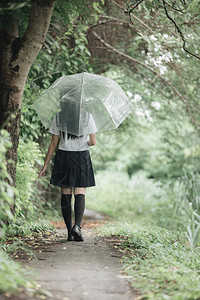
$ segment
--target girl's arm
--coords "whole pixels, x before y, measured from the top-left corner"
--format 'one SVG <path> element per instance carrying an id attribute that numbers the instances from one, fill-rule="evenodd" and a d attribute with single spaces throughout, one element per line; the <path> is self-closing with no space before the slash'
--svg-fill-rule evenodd
<path id="1" fill-rule="evenodd" d="M 48 150 L 45 161 L 44 165 L 40 172 L 38 176 L 38 178 L 40 178 L 45 175 L 46 170 L 48 166 L 50 160 L 57 146 L 59 139 L 59 135 L 54 135 L 53 133 L 52 137 Z"/>
<path id="2" fill-rule="evenodd" d="M 94 134 L 90 134 L 89 137 L 90 138 L 87 142 L 88 146 L 94 146 L 96 143 L 96 137 L 95 132 Z"/>

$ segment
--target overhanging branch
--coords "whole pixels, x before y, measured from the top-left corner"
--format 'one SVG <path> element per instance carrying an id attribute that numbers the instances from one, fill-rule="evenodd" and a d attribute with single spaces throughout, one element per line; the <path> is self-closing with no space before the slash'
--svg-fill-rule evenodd
<path id="1" fill-rule="evenodd" d="M 197 132 L 199 132 L 199 128 L 196 120 L 191 110 L 191 105 L 189 101 L 177 90 L 177 88 L 168 81 L 161 75 L 152 68 L 147 65 L 128 55 L 118 50 L 103 40 L 96 32 L 92 32 L 95 37 L 100 40 L 102 44 L 104 44 L 107 48 L 131 61 L 144 67 L 150 71 L 155 75 L 153 82 L 154 81 L 158 78 L 166 85 L 170 87 L 173 91 L 175 95 L 179 97 L 182 102 L 183 102 L 189 115 L 192 123 L 195 127 L 197 130 Z"/>
<path id="2" fill-rule="evenodd" d="M 176 11 L 182 13 L 184 13 L 184 10 L 182 10 L 179 8 L 175 7 L 175 4 L 171 5 L 164 0 L 162 0 L 163 6 L 161 3 L 161 8 L 164 8 L 165 13 L 167 17 L 174 25 L 180 36 L 183 43 L 183 45 L 182 47 L 185 52 L 194 57 L 198 59 L 200 59 L 200 57 L 197 55 L 193 53 L 186 47 L 186 43 L 187 43 L 183 33 L 182 32 L 180 28 L 175 21 L 169 14 L 167 8 L 167 6 Z M 155 35 L 155 33 L 143 22 L 141 22 L 141 20 L 132 14 L 133 10 L 143 2 L 143 0 L 136 0 L 136 1 L 129 5 L 127 9 L 124 9 L 124 12 L 128 13 L 128 14 L 136 19 L 142 23 L 147 28 Z M 109 0 L 113 3 L 119 7 L 122 8 L 120 5 L 113 0 Z M 186 5 L 186 4 L 184 0 L 182 0 L 181 2 L 185 7 Z"/>
<path id="3" fill-rule="evenodd" d="M 166 3 L 165 0 L 162 0 L 165 12 L 166 15 L 169 20 L 173 23 L 179 34 L 183 42 L 183 48 L 185 52 L 194 57 L 198 59 L 200 59 L 200 57 L 197 55 L 193 53 L 186 48 L 186 41 L 184 36 L 181 30 L 175 21 L 169 14 L 166 7 Z"/>
<path id="4" fill-rule="evenodd" d="M 143 21 L 133 14 L 131 12 L 130 15 L 132 17 L 140 23 L 142 24 L 142 26 L 146 28 L 150 32 L 154 35 L 155 35 L 155 32 Z M 110 2 L 111 2 L 118 7 L 124 11 L 125 11 L 125 8 L 123 7 L 119 4 L 113 0 L 110 0 Z"/>
<path id="5" fill-rule="evenodd" d="M 165 84 L 171 88 L 174 92 L 181 100 L 185 105 L 187 105 L 187 101 L 183 96 L 176 88 L 175 86 L 174 86 L 168 81 L 160 74 L 152 68 L 136 59 L 130 56 L 129 55 L 118 50 L 109 44 L 99 36 L 96 32 L 92 32 L 95 37 L 99 40 L 100 40 L 102 44 L 103 44 L 108 48 L 112 50 L 112 51 L 129 60 L 137 64 L 138 64 L 152 72 L 154 75 L 155 73 L 156 78 L 160 78 Z"/>
<path id="6" fill-rule="evenodd" d="M 125 11 L 125 13 L 128 13 L 130 15 L 131 12 L 143 2 L 145 1 L 143 0 L 137 0 L 133 3 L 131 3 Z"/>

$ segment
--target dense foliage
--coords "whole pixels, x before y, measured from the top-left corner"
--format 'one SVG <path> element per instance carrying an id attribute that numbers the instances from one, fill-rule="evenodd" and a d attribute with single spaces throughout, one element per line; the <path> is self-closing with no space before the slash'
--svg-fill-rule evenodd
<path id="1" fill-rule="evenodd" d="M 21 268 L 21 266 L 13 261 L 8 256 L 2 249 L 2 244 L 5 238 L 5 233 L 8 223 L 14 222 L 16 220 L 11 210 L 13 206 L 14 201 L 13 200 L 15 195 L 18 195 L 17 190 L 12 187 L 8 184 L 8 180 L 10 180 L 10 176 L 7 172 L 6 165 L 6 151 L 11 145 L 9 138 L 9 134 L 5 130 L 1 130 L 0 133 L 0 237 L 1 241 L 0 248 L 0 291 L 7 291 L 7 290 L 11 291 L 16 289 L 20 286 L 26 284 L 25 273 Z"/>
<path id="2" fill-rule="evenodd" d="M 11 209 L 13 205 L 13 201 L 15 193 L 15 189 L 9 185 L 8 180 L 12 180 L 11 179 L 7 171 L 6 164 L 6 152 L 9 147 L 11 147 L 11 144 L 9 140 L 9 135 L 5 130 L 1 130 L 0 133 L 0 237 L 2 237 L 3 233 L 2 227 L 3 229 L 9 221 L 14 219 L 13 213 L 12 215 Z"/>
<path id="3" fill-rule="evenodd" d="M 30 71 L 23 98 L 16 182 L 16 189 L 11 188 L 6 181 L 10 179 L 6 169 L 6 149 L 10 146 L 8 133 L 1 130 L 0 141 L 0 216 L 1 236 L 25 234 L 46 229 L 41 224 L 33 221 L 41 218 L 58 214 L 54 209 L 58 196 L 48 201 L 50 194 L 47 177 L 42 183 L 37 181 L 38 170 L 41 166 L 49 141 L 48 131 L 42 125 L 31 106 L 38 96 L 60 76 L 86 71 L 98 73 L 116 80 L 128 94 L 134 106 L 134 113 L 114 132 L 97 134 L 97 144 L 91 151 L 98 186 L 88 191 L 88 207 L 105 213 L 120 221 L 108 228 L 109 234 L 118 234 L 122 239 L 122 248 L 126 255 L 125 261 L 127 270 L 130 276 L 134 276 L 132 283 L 134 287 L 143 290 L 150 299 L 155 299 L 156 294 L 164 299 L 180 299 L 182 294 L 187 299 L 199 298 L 199 290 L 195 277 L 198 273 L 200 222 L 200 192 L 199 183 L 200 175 L 199 156 L 200 152 L 199 137 L 199 75 L 199 46 L 198 24 L 199 8 L 198 1 L 173 1 L 173 6 L 163 1 L 109 1 L 57 1 L 50 27 L 45 43 Z M 29 7 L 28 2 L 16 1 L 11 13 L 16 13 L 20 21 L 20 34 L 27 25 Z M 16 193 L 16 218 L 14 219 L 10 209 Z M 3 270 L 10 265 L 6 258 Z M 57 189 L 51 189 L 51 195 L 56 194 Z M 186 39 L 185 50 L 183 50 L 183 39 Z M 9 220 L 12 225 L 5 230 Z M 155 275 L 152 280 L 152 267 Z M 177 29 L 178 25 L 183 37 Z M 191 282 L 187 280 L 188 274 Z"/>

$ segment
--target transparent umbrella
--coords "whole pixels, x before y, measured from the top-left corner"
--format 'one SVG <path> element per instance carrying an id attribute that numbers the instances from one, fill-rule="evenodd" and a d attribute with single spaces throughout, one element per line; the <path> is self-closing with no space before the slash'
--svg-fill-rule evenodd
<path id="1" fill-rule="evenodd" d="M 56 124 L 60 130 L 66 132 L 79 136 L 83 134 L 84 130 L 88 123 L 90 115 L 92 115 L 98 132 L 113 130 L 117 128 L 133 110 L 133 106 L 120 86 L 113 80 L 105 77 L 84 72 L 73 75 L 63 76 L 56 80 L 35 102 L 33 106 L 45 127 L 49 128 L 55 116 L 56 116 Z"/>

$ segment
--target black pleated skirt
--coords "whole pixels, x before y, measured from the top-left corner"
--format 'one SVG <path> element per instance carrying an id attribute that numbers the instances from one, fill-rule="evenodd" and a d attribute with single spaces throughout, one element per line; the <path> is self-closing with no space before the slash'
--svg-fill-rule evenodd
<path id="1" fill-rule="evenodd" d="M 95 186 L 95 181 L 93 169 L 89 150 L 83 151 L 65 151 L 58 149 L 58 150 L 55 156 L 54 163 L 50 183 L 56 186 L 67 187 L 88 187 Z"/>

